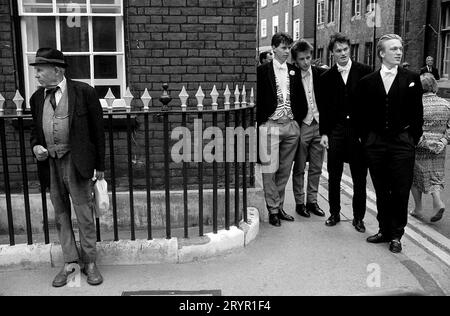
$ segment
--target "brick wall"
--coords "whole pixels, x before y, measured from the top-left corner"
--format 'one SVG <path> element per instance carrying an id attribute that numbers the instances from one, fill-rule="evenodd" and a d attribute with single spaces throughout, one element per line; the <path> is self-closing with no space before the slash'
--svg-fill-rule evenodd
<path id="1" fill-rule="evenodd" d="M 167 82 L 173 100 L 169 105 L 174 108 L 181 106 L 178 96 L 184 85 L 190 95 L 188 106 L 196 106 L 195 94 L 200 84 L 206 96 L 204 104 L 207 110 L 211 104 L 210 92 L 215 84 L 220 93 L 219 104 L 223 106 L 223 92 L 228 84 L 233 94 L 236 85 L 246 85 L 248 95 L 252 87 L 256 87 L 256 34 L 257 16 L 256 0 L 129 0 L 124 2 L 125 10 L 125 33 L 127 69 L 127 83 L 135 97 L 139 98 L 147 87 L 153 99 L 152 109 L 159 109 L 161 105 L 158 100 L 162 93 L 162 84 Z M 7 99 L 12 99 L 15 90 L 14 71 L 11 46 L 11 32 L 9 20 L 9 3 L 0 3 L 0 25 L 0 90 Z M 163 144 L 164 136 L 162 123 L 155 117 L 150 117 L 150 146 L 152 178 L 152 188 L 162 188 L 164 183 Z M 145 187 L 144 117 L 137 117 L 135 127 L 132 134 L 132 162 L 136 188 Z M 127 135 L 123 128 L 113 132 L 117 184 L 120 188 L 128 189 L 128 176 Z M 21 184 L 20 154 L 17 147 L 18 135 L 10 121 L 6 123 L 9 167 L 13 189 L 20 190 Z M 34 163 L 30 154 L 28 130 L 26 134 L 26 145 L 31 191 L 38 188 Z M 181 166 L 171 164 L 172 186 L 178 189 L 181 185 Z M 190 184 L 194 185 L 198 182 L 196 165 L 191 165 L 188 172 Z M 205 186 L 212 184 L 212 167 L 205 164 Z M 171 116 L 171 129 L 181 125 L 181 118 Z M 106 138 L 107 152 L 106 163 L 109 170 L 109 141 L 107 132 Z M 142 108 L 142 101 L 136 100 L 132 104 L 136 111 Z M 205 128 L 211 124 L 211 116 L 205 115 Z M 0 183 L 3 183 L 3 172 L 0 162 Z M 223 120 L 223 116 L 219 116 L 219 122 Z"/>

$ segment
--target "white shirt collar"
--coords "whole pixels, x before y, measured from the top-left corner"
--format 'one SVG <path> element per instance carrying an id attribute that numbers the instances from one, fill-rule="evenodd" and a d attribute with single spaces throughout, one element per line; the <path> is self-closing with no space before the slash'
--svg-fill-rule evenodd
<path id="1" fill-rule="evenodd" d="M 352 66 L 352 61 L 350 58 L 346 66 L 344 66 L 344 67 L 338 64 L 337 63 L 338 70 L 339 72 L 350 71 Z"/>
<path id="2" fill-rule="evenodd" d="M 280 64 L 280 62 L 276 59 L 274 58 L 273 60 L 274 68 L 278 70 L 282 70 L 286 69 L 286 70 L 288 69 L 287 64 L 287 62 L 282 63 L 284 64 Z"/>
<path id="3" fill-rule="evenodd" d="M 396 66 L 390 70 L 383 64 L 382 63 L 381 70 L 381 74 L 384 75 L 392 74 L 392 75 L 396 76 L 398 72 L 398 66 Z"/>
<path id="4" fill-rule="evenodd" d="M 62 94 L 66 91 L 67 87 L 67 81 L 65 77 L 63 77 L 63 79 L 57 86 Z M 48 88 L 46 88 L 45 91 L 45 97 L 47 94 Z"/>
<path id="5" fill-rule="evenodd" d="M 311 65 L 307 71 L 305 71 L 301 70 L 302 77 L 303 79 L 309 74 L 312 78 L 312 68 Z"/>

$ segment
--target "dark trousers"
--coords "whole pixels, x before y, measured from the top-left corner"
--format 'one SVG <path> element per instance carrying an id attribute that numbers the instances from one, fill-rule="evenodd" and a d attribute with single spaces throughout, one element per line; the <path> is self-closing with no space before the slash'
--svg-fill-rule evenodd
<path id="1" fill-rule="evenodd" d="M 375 188 L 377 198 L 378 220 L 381 233 L 392 239 L 401 239 L 404 234 L 407 223 L 408 209 L 408 203 L 413 180 L 413 174 L 415 159 L 415 147 L 413 139 L 407 131 L 394 136 L 381 135 L 371 132 L 365 145 L 371 177 Z"/>
<path id="2" fill-rule="evenodd" d="M 353 197 L 353 208 L 354 218 L 358 220 L 363 220 L 366 213 L 366 201 L 367 197 L 366 188 L 368 169 L 366 160 L 364 154 L 363 148 L 355 134 L 354 129 L 343 124 L 338 124 L 329 137 L 328 163 L 327 165 L 329 176 L 329 202 L 331 215 L 338 215 L 341 210 L 341 183 L 344 165 L 345 161 L 349 163 L 353 185 L 354 194 Z"/>
<path id="3" fill-rule="evenodd" d="M 63 253 L 65 262 L 68 263 L 79 261 L 80 257 L 76 244 L 72 225 L 71 212 L 71 199 L 76 216 L 79 229 L 81 249 L 81 258 L 83 263 L 92 263 L 96 261 L 97 254 L 96 249 L 96 229 L 94 221 L 91 179 L 84 179 L 80 177 L 73 164 L 70 152 L 61 159 L 57 159 L 49 158 L 50 168 L 50 195 L 53 206 L 55 210 L 55 221 Z"/>

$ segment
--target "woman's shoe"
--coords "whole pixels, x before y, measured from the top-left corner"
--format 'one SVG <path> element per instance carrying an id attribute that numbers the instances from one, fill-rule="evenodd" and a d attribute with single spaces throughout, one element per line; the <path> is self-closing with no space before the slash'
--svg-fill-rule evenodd
<path id="1" fill-rule="evenodd" d="M 434 217 L 431 218 L 431 222 L 433 223 L 437 222 L 441 220 L 445 211 L 445 208 L 443 208 L 439 210 Z"/>
<path id="2" fill-rule="evenodd" d="M 422 219 L 422 214 L 418 212 L 412 211 L 408 214 L 411 216 L 417 219 Z"/>

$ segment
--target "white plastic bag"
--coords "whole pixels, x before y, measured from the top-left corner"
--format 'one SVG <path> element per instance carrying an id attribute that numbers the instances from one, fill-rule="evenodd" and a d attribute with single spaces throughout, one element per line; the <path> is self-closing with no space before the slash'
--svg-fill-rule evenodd
<path id="1" fill-rule="evenodd" d="M 109 209 L 110 204 L 109 202 L 109 198 L 106 180 L 97 180 L 94 185 L 95 206 L 96 218 L 100 218 L 101 215 L 106 213 Z"/>

